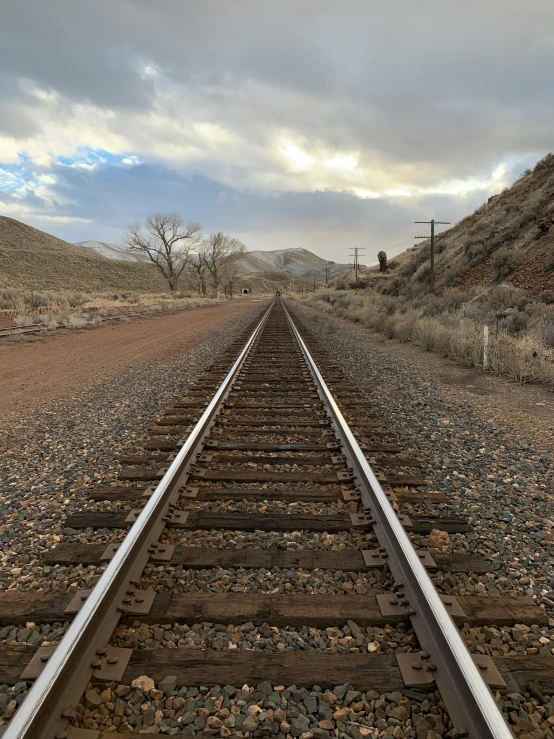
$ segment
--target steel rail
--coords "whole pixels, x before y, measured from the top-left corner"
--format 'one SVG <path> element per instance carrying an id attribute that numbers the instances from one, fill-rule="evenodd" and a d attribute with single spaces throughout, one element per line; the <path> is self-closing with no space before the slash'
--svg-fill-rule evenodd
<path id="1" fill-rule="evenodd" d="M 483 680 L 454 622 L 444 607 L 439 595 L 388 499 L 352 433 L 289 313 L 283 305 L 291 329 L 300 347 L 316 385 L 320 397 L 328 408 L 329 414 L 344 453 L 360 487 L 363 506 L 373 516 L 373 528 L 380 544 L 388 553 L 387 562 L 396 583 L 402 585 L 412 611 L 410 619 L 422 649 L 432 658 L 427 662 L 455 728 L 466 730 L 472 739 L 513 739 L 513 735 L 497 706 L 488 686 Z"/>
<path id="2" fill-rule="evenodd" d="M 230 391 L 239 372 L 264 326 L 274 305 L 273 300 L 206 409 L 121 544 L 94 588 L 8 726 L 2 739 L 42 739 L 67 736 L 62 719 L 64 710 L 76 704 L 92 674 L 91 661 L 97 658 L 97 650 L 105 647 L 121 616 L 118 606 L 131 582 L 139 577 L 149 558 L 148 547 L 158 539 L 165 525 L 163 519 L 173 498 L 178 497 L 182 479 L 198 451 L 206 435 L 211 429 L 215 418 Z"/>

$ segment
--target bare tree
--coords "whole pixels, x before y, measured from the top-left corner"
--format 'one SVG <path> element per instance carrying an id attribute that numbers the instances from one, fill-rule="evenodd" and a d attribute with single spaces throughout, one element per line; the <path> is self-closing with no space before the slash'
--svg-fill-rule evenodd
<path id="1" fill-rule="evenodd" d="M 246 252 L 246 246 L 240 241 L 227 235 L 222 232 L 210 235 L 209 239 L 204 242 L 201 249 L 200 256 L 208 271 L 210 282 L 216 293 L 218 293 L 224 280 L 229 278 L 235 271 L 237 261 L 240 256 Z"/>
<path id="2" fill-rule="evenodd" d="M 180 277 L 188 263 L 191 250 L 198 246 L 201 236 L 201 225 L 190 221 L 185 223 L 180 213 L 172 213 L 156 213 L 147 217 L 143 226 L 139 221 L 130 225 L 124 239 L 131 251 L 144 253 L 163 275 L 167 281 L 171 292 L 175 291 Z"/>
<path id="3" fill-rule="evenodd" d="M 203 260 L 202 254 L 191 254 L 188 264 L 187 271 L 189 276 L 193 283 L 195 288 L 199 294 L 205 297 L 207 293 L 207 280 L 208 272 L 207 267 Z"/>
<path id="4" fill-rule="evenodd" d="M 238 288 L 239 279 L 235 272 L 231 272 L 226 278 L 223 285 L 224 295 L 230 299 L 233 299 L 235 293 Z"/>

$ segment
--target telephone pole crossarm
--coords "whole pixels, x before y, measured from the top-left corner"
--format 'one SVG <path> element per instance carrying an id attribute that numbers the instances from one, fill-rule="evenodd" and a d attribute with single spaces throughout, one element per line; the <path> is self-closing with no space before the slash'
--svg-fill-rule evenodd
<path id="1" fill-rule="evenodd" d="M 431 228 L 430 236 L 415 236 L 416 239 L 431 239 L 430 272 L 430 291 L 434 293 L 435 281 L 435 248 L 434 250 L 435 233 L 434 228 L 436 224 L 443 225 L 450 225 L 450 222 L 443 222 L 432 219 L 429 221 L 419 221 L 413 222 L 419 224 L 429 224 Z"/>

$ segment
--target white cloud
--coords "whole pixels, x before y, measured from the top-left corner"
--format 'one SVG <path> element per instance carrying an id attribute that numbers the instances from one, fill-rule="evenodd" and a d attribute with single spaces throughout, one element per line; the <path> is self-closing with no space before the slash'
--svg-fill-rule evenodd
<path id="1" fill-rule="evenodd" d="M 430 194 L 445 194 L 462 197 L 475 190 L 496 187 L 502 182 L 506 170 L 501 168 L 485 178 L 443 179 L 439 168 L 428 163 L 424 167 L 398 160 L 378 148 L 355 149 L 331 142 L 321 131 L 314 138 L 301 133 L 294 127 L 259 126 L 255 115 L 248 115 L 243 108 L 243 96 L 256 94 L 263 105 L 268 95 L 267 85 L 263 88 L 255 82 L 238 83 L 234 99 L 230 90 L 213 86 L 203 91 L 185 87 L 165 77 L 158 67 L 149 63 L 141 70 L 153 79 L 155 95 L 150 112 L 129 110 L 119 113 L 87 103 L 73 103 L 55 91 L 46 91 L 28 79 L 20 80 L 20 84 L 34 99 L 33 105 L 39 107 L 42 129 L 39 135 L 18 139 L 6 137 L 0 138 L 0 161 L 15 162 L 22 151 L 38 168 L 47 169 L 60 158 L 75 160 L 67 166 L 92 173 L 103 163 L 102 159 L 79 156 L 84 149 L 104 150 L 114 157 L 121 157 L 119 164 L 123 167 L 134 167 L 145 161 L 159 163 L 172 168 L 192 167 L 201 174 L 231 187 L 279 192 L 312 192 L 323 191 L 348 192 L 361 199 L 398 198 Z M 283 93 L 289 105 L 306 105 L 297 93 Z M 324 116 L 323 103 L 315 101 L 313 106 Z M 210 97 L 219 99 L 216 107 L 210 104 Z"/>
<path id="2" fill-rule="evenodd" d="M 45 213 L 36 208 L 30 206 L 26 204 L 12 201 L 0 200 L 0 208 L 3 215 L 13 217 L 19 219 L 31 219 L 40 220 L 48 222 L 67 223 L 91 223 L 92 220 L 86 218 Z"/>
<path id="3" fill-rule="evenodd" d="M 507 174 L 508 176 L 508 168 L 505 162 L 501 162 L 493 171 L 489 176 L 477 177 L 473 177 L 463 180 L 459 179 L 445 180 L 435 185 L 428 187 L 417 189 L 420 194 L 439 194 L 464 197 L 469 194 L 476 191 L 495 192 L 502 189 L 508 185 Z"/>
<path id="4" fill-rule="evenodd" d="M 132 156 L 125 157 L 121 160 L 120 164 L 124 166 L 131 167 L 137 166 L 141 164 L 142 163 L 140 159 L 136 155 L 132 155 Z"/>

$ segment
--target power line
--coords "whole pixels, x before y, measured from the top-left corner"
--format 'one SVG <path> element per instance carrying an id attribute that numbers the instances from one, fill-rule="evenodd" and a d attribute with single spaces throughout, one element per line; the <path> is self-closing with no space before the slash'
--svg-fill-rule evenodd
<path id="1" fill-rule="evenodd" d="M 434 230 L 435 224 L 446 225 L 450 225 L 450 222 L 446 222 L 436 221 L 433 218 L 429 221 L 417 221 L 414 223 L 423 224 L 421 223 L 430 224 L 431 228 L 431 232 L 430 236 L 431 242 L 431 261 L 430 266 L 431 270 L 430 275 L 430 290 L 433 294 L 435 285 L 435 264 L 434 259 L 435 253 L 434 249 L 435 237 L 435 232 Z M 413 238 L 420 239 L 429 239 L 429 236 L 416 236 Z"/>

